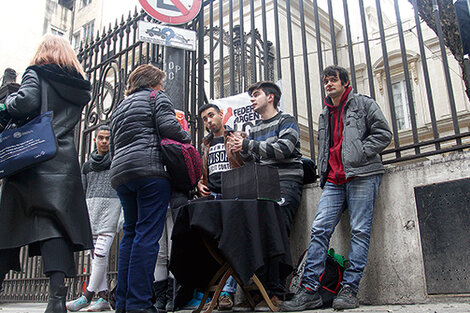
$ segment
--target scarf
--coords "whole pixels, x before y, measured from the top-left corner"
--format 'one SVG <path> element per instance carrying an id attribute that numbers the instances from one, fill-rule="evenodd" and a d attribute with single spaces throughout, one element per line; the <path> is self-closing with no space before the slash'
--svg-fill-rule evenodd
<path id="1" fill-rule="evenodd" d="M 98 154 L 97 150 L 94 150 L 91 154 L 89 160 L 91 168 L 91 170 L 96 172 L 99 171 L 107 170 L 110 168 L 111 162 L 110 156 L 109 153 L 103 154 Z"/>

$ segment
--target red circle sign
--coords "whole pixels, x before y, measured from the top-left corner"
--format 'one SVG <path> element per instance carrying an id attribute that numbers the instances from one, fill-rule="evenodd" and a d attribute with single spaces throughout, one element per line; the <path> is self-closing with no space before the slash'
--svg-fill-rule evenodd
<path id="1" fill-rule="evenodd" d="M 138 0 L 146 12 L 154 18 L 164 23 L 172 24 L 177 25 L 186 23 L 194 19 L 200 11 L 202 3 L 201 0 Z"/>

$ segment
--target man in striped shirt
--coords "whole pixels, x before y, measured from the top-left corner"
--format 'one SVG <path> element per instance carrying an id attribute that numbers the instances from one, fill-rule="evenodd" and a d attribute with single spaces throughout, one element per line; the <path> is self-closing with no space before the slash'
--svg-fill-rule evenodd
<path id="1" fill-rule="evenodd" d="M 239 151 L 245 162 L 253 160 L 258 163 L 277 167 L 279 172 L 281 192 L 280 211 L 286 230 L 290 235 L 290 227 L 301 200 L 302 193 L 303 171 L 300 148 L 300 132 L 294 117 L 289 114 L 278 111 L 278 106 L 281 95 L 280 88 L 272 82 L 263 81 L 253 84 L 248 90 L 254 111 L 260 114 L 262 119 L 256 122 L 255 126 L 251 128 L 249 138 L 243 138 L 234 134 L 230 138 L 228 142 L 233 152 Z M 281 278 L 277 275 L 278 280 L 269 282 L 268 287 L 273 303 L 278 306 L 282 304 L 280 300 L 285 292 Z M 255 309 L 259 311 L 265 309 L 269 310 L 265 303 L 260 303 Z"/>

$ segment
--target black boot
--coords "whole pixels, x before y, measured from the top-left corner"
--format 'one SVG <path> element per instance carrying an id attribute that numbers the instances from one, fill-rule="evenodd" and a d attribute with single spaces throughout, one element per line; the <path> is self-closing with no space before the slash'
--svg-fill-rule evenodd
<path id="1" fill-rule="evenodd" d="M 65 303 L 67 292 L 67 287 L 63 286 L 58 287 L 50 286 L 49 289 L 49 297 L 48 304 L 44 313 L 67 313 L 67 311 Z"/>
<path id="2" fill-rule="evenodd" d="M 166 311 L 171 312 L 169 311 L 174 311 L 174 299 L 175 297 L 174 292 L 175 280 L 171 278 L 168 279 L 168 280 L 166 296 Z"/>
<path id="3" fill-rule="evenodd" d="M 167 302 L 167 296 L 168 280 L 164 280 L 162 281 L 158 281 L 153 283 L 153 287 L 156 299 L 154 306 L 158 309 L 162 310 L 166 310 L 165 309 Z"/>

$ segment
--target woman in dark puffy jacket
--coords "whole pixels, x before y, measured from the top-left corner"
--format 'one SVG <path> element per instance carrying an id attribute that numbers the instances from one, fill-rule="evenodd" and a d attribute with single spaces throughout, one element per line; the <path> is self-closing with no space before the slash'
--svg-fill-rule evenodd
<path id="1" fill-rule="evenodd" d="M 127 86 L 127 96 L 117 107 L 111 116 L 111 135 L 110 152 L 112 157 L 111 170 L 111 184 L 115 188 L 122 203 L 124 214 L 123 237 L 120 244 L 118 267 L 118 282 L 116 292 L 116 312 L 138 313 L 136 312 L 159 312 L 151 303 L 153 275 L 159 248 L 158 242 L 162 234 L 169 201 L 171 188 L 168 175 L 164 167 L 156 127 L 161 136 L 185 143 L 191 142 L 189 134 L 183 130 L 175 115 L 173 107 L 168 97 L 162 92 L 162 86 L 165 76 L 164 72 L 151 65 L 140 65 L 129 75 Z M 157 90 L 156 100 L 150 101 L 150 93 Z"/>
<path id="2" fill-rule="evenodd" d="M 43 89 L 47 94 L 47 111 L 53 111 L 52 125 L 57 141 L 58 151 L 54 158 L 20 172 L 5 179 L 0 204 L 0 280 L 4 279 L 5 273 L 11 269 L 20 270 L 19 255 L 20 247 L 28 245 L 29 255 L 42 255 L 45 275 L 50 277 L 49 302 L 45 313 L 66 313 L 65 300 L 67 289 L 64 285 L 64 277 L 74 277 L 76 273 L 73 252 L 93 248 L 91 231 L 81 179 L 81 174 L 74 142 L 74 128 L 79 121 L 83 107 L 90 101 L 90 83 L 84 79 L 84 72 L 72 49 L 67 41 L 61 37 L 46 35 L 31 62 L 31 66 L 26 69 L 18 92 L 11 94 L 6 100 L 6 108 L 10 116 L 21 122 L 39 115 L 41 107 L 41 96 Z"/>

